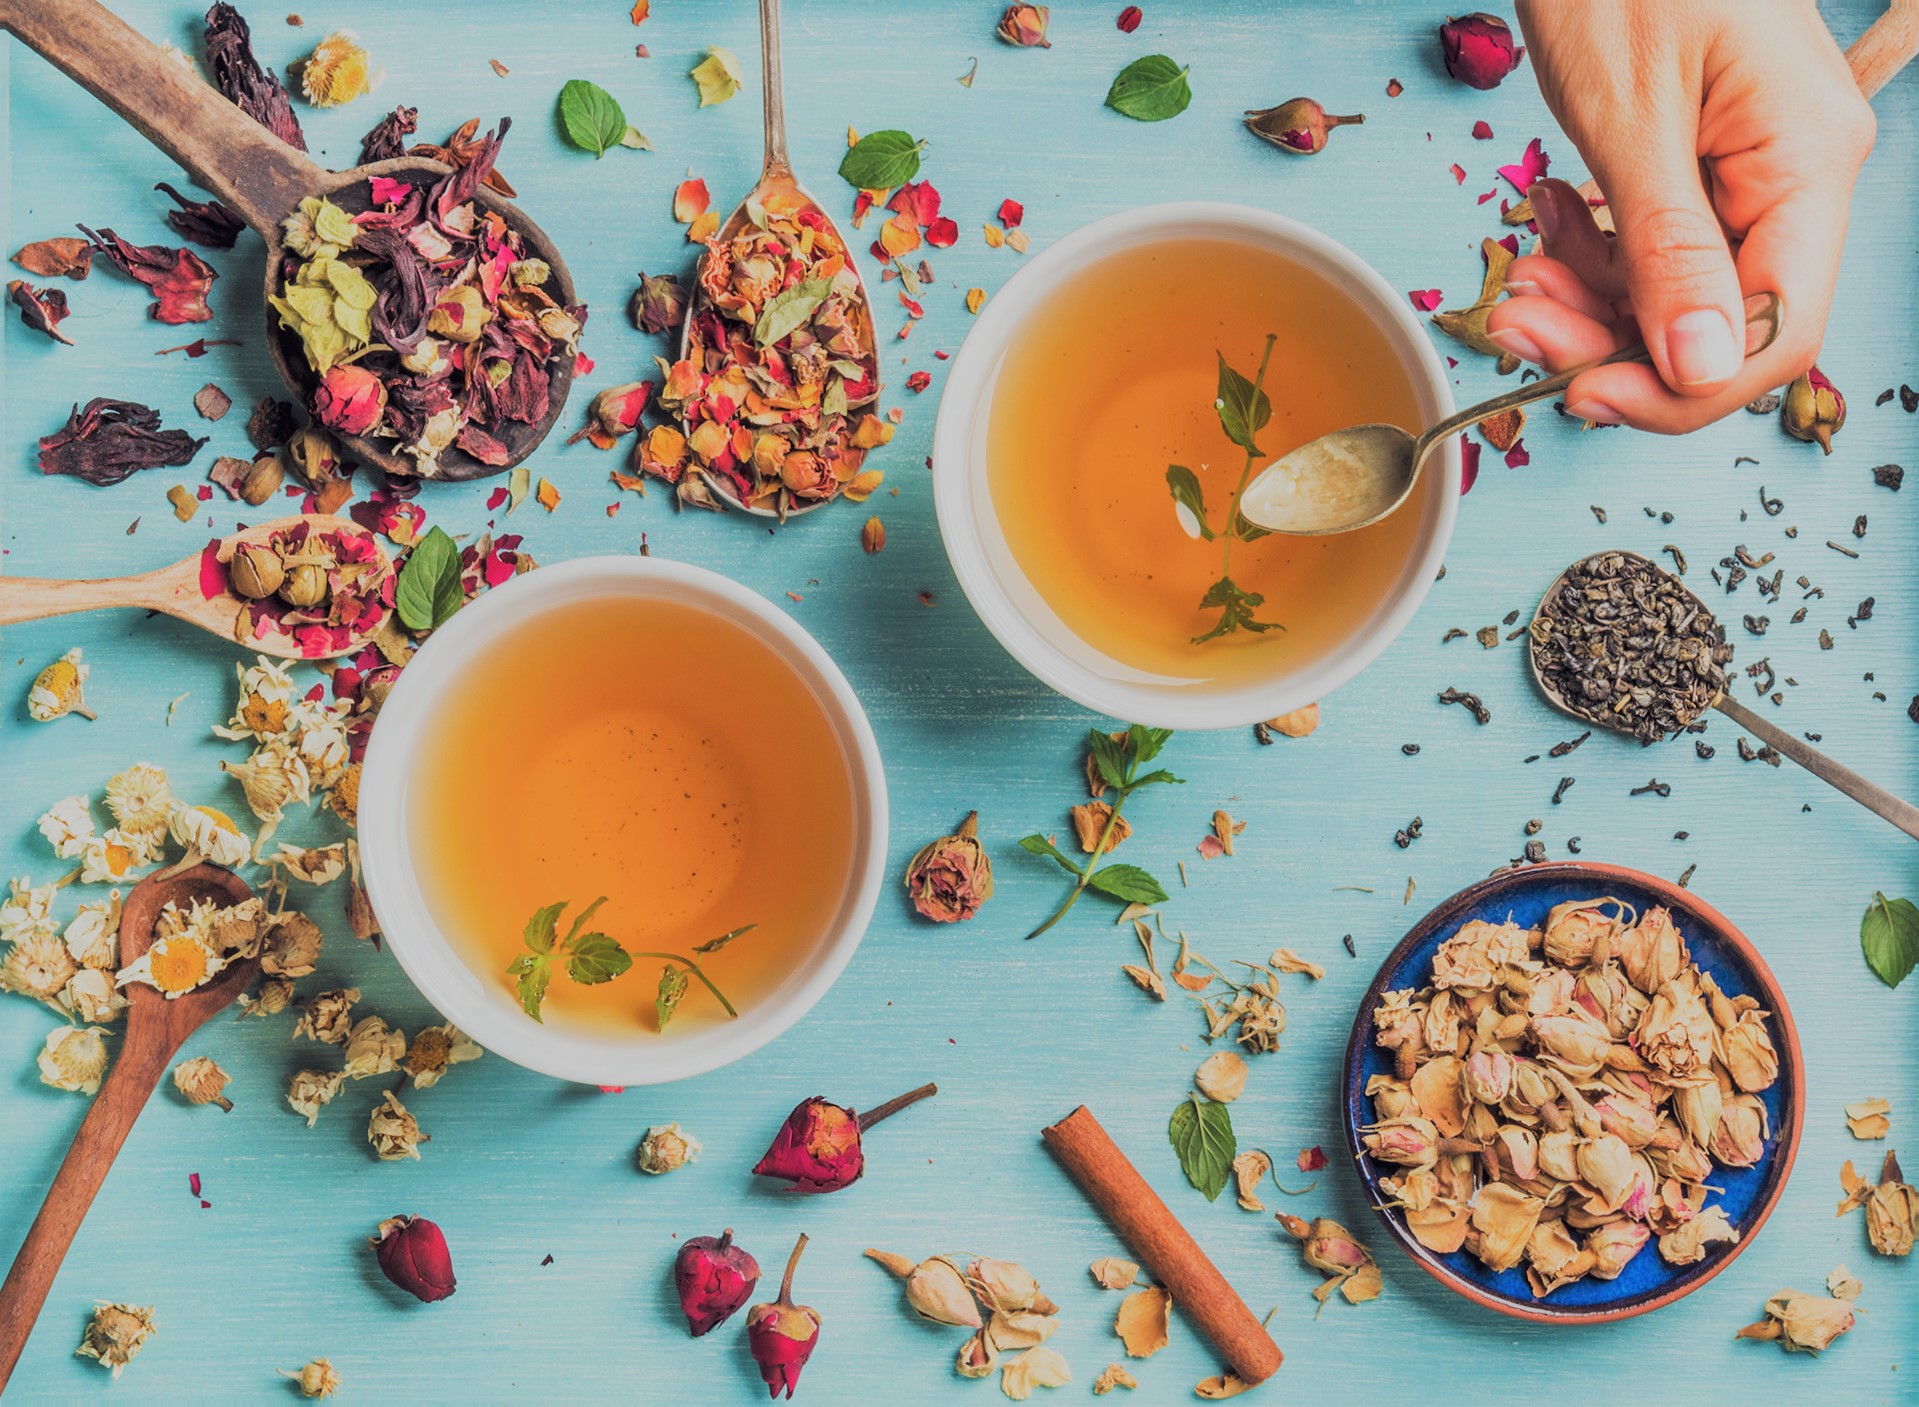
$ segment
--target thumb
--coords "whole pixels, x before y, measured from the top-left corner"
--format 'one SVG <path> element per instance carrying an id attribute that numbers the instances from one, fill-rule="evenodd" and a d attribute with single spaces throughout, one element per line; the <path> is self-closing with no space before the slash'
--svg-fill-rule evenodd
<path id="1" fill-rule="evenodd" d="M 1677 394 L 1702 397 L 1723 389 L 1741 370 L 1746 342 L 1741 289 L 1728 243 L 1704 186 L 1696 157 L 1696 120 L 1690 118 L 1635 145 L 1635 155 L 1607 171 L 1594 171 L 1610 205 L 1618 236 L 1618 262 L 1639 329 L 1663 381 Z"/>

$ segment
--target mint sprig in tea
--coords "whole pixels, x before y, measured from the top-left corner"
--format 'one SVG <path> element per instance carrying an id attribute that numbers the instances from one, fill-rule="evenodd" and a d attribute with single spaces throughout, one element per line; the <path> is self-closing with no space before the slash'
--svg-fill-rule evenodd
<path id="1" fill-rule="evenodd" d="M 1357 423 L 1419 423 L 1416 390 L 1383 328 L 1331 279 L 1280 254 L 1232 240 L 1196 237 L 1122 250 L 1077 270 L 1049 294 L 998 371 L 988 427 L 989 485 L 999 522 L 1018 567 L 1065 625 L 1089 645 L 1125 665 L 1166 677 L 1241 679 L 1269 672 L 1276 658 L 1310 662 L 1342 649 L 1399 588 L 1411 566 L 1421 522 L 1417 505 L 1362 531 L 1318 539 L 1266 534 L 1239 518 L 1238 494 L 1263 465 L 1317 436 Z"/>

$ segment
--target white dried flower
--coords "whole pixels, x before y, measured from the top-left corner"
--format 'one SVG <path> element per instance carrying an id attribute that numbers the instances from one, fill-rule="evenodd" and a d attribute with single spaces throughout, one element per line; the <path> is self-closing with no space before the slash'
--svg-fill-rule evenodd
<path id="1" fill-rule="evenodd" d="M 190 807 L 176 802 L 170 814 L 169 828 L 174 840 L 205 860 L 231 868 L 244 864 L 250 856 L 251 843 L 231 818 L 214 808 L 203 806 Z"/>
<path id="2" fill-rule="evenodd" d="M 53 848 L 56 857 L 66 859 L 78 858 L 95 835 L 95 822 L 91 814 L 89 799 L 84 795 L 74 795 L 57 802 L 39 818 L 37 825 L 40 832 Z"/>
<path id="3" fill-rule="evenodd" d="M 316 1123 L 320 1108 L 330 1102 L 340 1091 L 346 1079 L 344 1072 L 327 1072 L 303 1068 L 290 1078 L 286 1098 L 291 1108 L 305 1117 L 310 1128 Z"/>
<path id="4" fill-rule="evenodd" d="M 260 953 L 262 969 L 267 975 L 294 978 L 308 975 L 314 970 L 323 942 L 322 930 L 303 913 L 289 910 L 279 915 L 266 935 Z"/>
<path id="5" fill-rule="evenodd" d="M 56 882 L 34 888 L 26 877 L 10 880 L 7 899 L 0 907 L 0 941 L 16 940 L 34 932 L 58 931 L 51 919 L 51 905 L 59 886 Z"/>
<path id="6" fill-rule="evenodd" d="M 345 842 L 322 847 L 305 848 L 282 842 L 278 853 L 267 862 L 270 866 L 283 868 L 289 877 L 317 886 L 329 884 L 344 874 L 348 863 Z"/>
<path id="7" fill-rule="evenodd" d="M 122 987 L 138 982 L 149 984 L 171 999 L 202 986 L 226 966 L 227 959 L 212 948 L 207 939 L 197 932 L 185 932 L 154 940 L 148 949 L 116 974 L 116 985 Z"/>
<path id="8" fill-rule="evenodd" d="M 352 1026 L 345 1043 L 345 1072 L 355 1080 L 395 1071 L 406 1049 L 405 1033 L 390 1027 L 383 1017 L 373 1015 L 362 1018 Z"/>
<path id="9" fill-rule="evenodd" d="M 110 972 L 117 967 L 118 930 L 121 910 L 121 896 L 118 890 L 113 890 L 108 900 L 82 903 L 65 928 L 64 941 L 75 960 L 83 966 Z"/>
<path id="10" fill-rule="evenodd" d="M 282 734 L 287 730 L 294 689 L 293 681 L 283 664 L 262 655 L 252 667 L 235 665 L 239 680 L 239 700 L 234 714 L 226 726 L 216 725 L 212 731 L 219 737 L 234 741 L 247 740 L 266 742 Z"/>
<path id="11" fill-rule="evenodd" d="M 117 827 L 87 841 L 81 856 L 80 883 L 117 883 L 129 878 L 139 869 L 153 863 L 158 857 L 156 839 L 132 837 Z"/>
<path id="12" fill-rule="evenodd" d="M 277 1014 L 288 1007 L 294 995 L 294 983 L 283 975 L 264 978 L 256 994 L 243 994 L 237 999 L 244 1017 L 263 1017 Z"/>
<path id="13" fill-rule="evenodd" d="M 54 1088 L 88 1094 L 96 1093 L 108 1066 L 108 1055 L 101 1027 L 60 1026 L 49 1033 L 38 1059 L 41 1082 Z"/>
<path id="14" fill-rule="evenodd" d="M 55 1005 L 59 994 L 79 969 L 59 933 L 36 928 L 15 940 L 4 959 L 0 959 L 0 990 L 10 991 Z"/>
<path id="15" fill-rule="evenodd" d="M 238 764 L 222 761 L 219 767 L 239 781 L 250 810 L 263 822 L 277 822 L 288 804 L 307 801 L 311 793 L 310 777 L 304 760 L 285 739 L 277 739 L 255 750 L 246 762 Z"/>
<path id="16" fill-rule="evenodd" d="M 338 1389 L 341 1383 L 340 1376 L 325 1356 L 311 1361 L 297 1371 L 281 1370 L 283 1376 L 295 1379 L 302 1396 L 311 1399 L 322 1399 L 332 1396 Z"/>
<path id="17" fill-rule="evenodd" d="M 172 800 L 169 780 L 165 771 L 149 763 L 141 762 L 132 765 L 110 779 L 106 785 L 106 805 L 121 829 L 131 837 L 163 836 L 167 829 Z"/>
<path id="18" fill-rule="evenodd" d="M 126 1005 L 126 1000 L 117 990 L 113 972 L 89 967 L 84 967 L 73 976 L 62 990 L 58 999 L 58 1005 L 82 1022 L 104 1024 L 116 1021 Z"/>
<path id="19" fill-rule="evenodd" d="M 92 1357 L 111 1370 L 116 1380 L 123 1369 L 141 1350 L 155 1329 L 152 1308 L 102 1302 L 96 1309 L 76 1352 L 77 1356 Z"/>
<path id="20" fill-rule="evenodd" d="M 361 991 L 357 987 L 320 992 L 305 1004 L 292 1034 L 296 1038 L 305 1037 L 330 1045 L 346 1045 L 352 1027 L 351 1006 L 360 999 Z"/>
<path id="21" fill-rule="evenodd" d="M 372 1111 L 368 1129 L 368 1139 L 380 1160 L 420 1159 L 418 1145 L 431 1139 L 421 1132 L 417 1122 L 391 1091 L 384 1092 L 383 1104 Z"/>
<path id="22" fill-rule="evenodd" d="M 649 1127 L 637 1151 L 636 1162 L 640 1172 L 655 1175 L 668 1173 L 696 1160 L 703 1147 L 699 1140 L 683 1132 L 677 1123 Z"/>
<path id="23" fill-rule="evenodd" d="M 416 1032 L 409 1044 L 402 1066 L 417 1089 L 431 1088 L 451 1066 L 479 1058 L 483 1052 L 480 1046 L 451 1023 L 440 1026 L 424 1028 Z"/>
<path id="24" fill-rule="evenodd" d="M 180 1063 L 173 1071 L 174 1084 L 184 1098 L 196 1106 L 211 1103 L 216 1104 L 224 1111 L 230 1112 L 233 1106 L 223 1093 L 231 1078 L 210 1057 L 196 1056 Z"/>

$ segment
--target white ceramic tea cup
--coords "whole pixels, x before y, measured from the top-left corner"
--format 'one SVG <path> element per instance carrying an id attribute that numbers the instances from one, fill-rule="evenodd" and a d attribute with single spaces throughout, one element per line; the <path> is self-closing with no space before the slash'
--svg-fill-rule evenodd
<path id="1" fill-rule="evenodd" d="M 539 568 L 480 595 L 433 634 L 405 669 L 382 708 L 365 754 L 359 801 L 361 855 L 368 895 L 386 941 L 410 979 L 439 1013 L 491 1052 L 546 1075 L 598 1085 L 642 1085 L 688 1078 L 740 1059 L 788 1030 L 820 999 L 846 966 L 872 917 L 885 872 L 889 809 L 881 758 L 867 717 L 847 680 L 821 646 L 786 614 L 740 584 L 710 570 L 654 557 L 599 556 Z M 530 1019 L 501 981 L 477 973 L 441 928 L 419 874 L 415 786 L 429 734 L 438 724 L 450 691 L 505 633 L 561 606 L 633 596 L 663 599 L 711 611 L 763 642 L 814 693 L 843 751 L 853 799 L 853 857 L 839 908 L 805 964 L 739 1019 L 686 1032 L 624 1036 Z"/>
<path id="2" fill-rule="evenodd" d="M 1114 659 L 1082 640 L 1048 605 L 1013 557 L 990 494 L 988 448 L 994 390 L 1007 356 L 1063 278 L 1111 254 L 1145 245 L 1189 241 L 1197 236 L 1244 242 L 1300 263 L 1338 285 L 1385 336 L 1415 394 L 1423 427 L 1453 411 L 1447 372 L 1406 297 L 1343 245 L 1304 224 L 1276 214 L 1230 203 L 1180 202 L 1149 206 L 1103 218 L 1061 239 L 1027 262 L 984 307 L 952 364 L 938 413 L 932 460 L 940 531 L 955 574 L 978 615 L 1009 653 L 1039 679 L 1070 699 L 1112 718 L 1178 729 L 1241 727 L 1314 703 L 1354 677 L 1378 656 L 1411 620 L 1437 575 L 1456 520 L 1462 468 L 1461 447 L 1452 441 L 1431 460 L 1403 511 L 1418 515 L 1421 526 L 1412 550 L 1380 605 L 1342 648 L 1321 658 L 1289 661 L 1278 653 L 1270 673 L 1247 680 L 1200 680 L 1151 674 Z"/>

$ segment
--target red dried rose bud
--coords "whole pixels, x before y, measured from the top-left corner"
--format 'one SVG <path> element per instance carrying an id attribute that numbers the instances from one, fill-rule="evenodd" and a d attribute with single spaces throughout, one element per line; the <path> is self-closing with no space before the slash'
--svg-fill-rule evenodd
<path id="1" fill-rule="evenodd" d="M 1002 41 L 1020 47 L 1051 47 L 1046 34 L 1050 19 L 1050 7 L 1042 5 L 1014 4 L 1007 7 L 995 32 Z"/>
<path id="2" fill-rule="evenodd" d="M 649 276 L 641 273 L 640 287 L 633 297 L 631 309 L 636 326 L 643 332 L 659 335 L 675 330 L 684 322 L 687 297 L 676 274 Z"/>
<path id="3" fill-rule="evenodd" d="M 1320 103 L 1308 98 L 1296 98 L 1268 109 L 1247 111 L 1244 124 L 1259 137 L 1283 150 L 1297 154 L 1316 154 L 1325 148 L 1330 130 L 1340 125 L 1353 125 L 1365 122 L 1364 115 L 1337 116 L 1328 114 Z"/>
<path id="4" fill-rule="evenodd" d="M 977 811 L 969 813 L 956 833 L 935 841 L 922 848 L 911 860 L 904 880 L 916 912 L 937 923 L 971 919 L 992 895 L 994 886 L 990 858 L 978 840 Z"/>
<path id="5" fill-rule="evenodd" d="M 1518 65 L 1524 54 L 1524 48 L 1516 44 L 1510 27 L 1498 16 L 1478 12 L 1446 20 L 1439 28 L 1443 60 L 1449 76 L 1476 89 L 1489 90 L 1498 86 Z"/>
<path id="6" fill-rule="evenodd" d="M 812 1193 L 835 1192 L 859 1179 L 865 1168 L 860 1138 L 865 1130 L 909 1105 L 938 1092 L 935 1084 L 928 1084 L 880 1105 L 863 1116 L 816 1095 L 793 1108 L 769 1149 L 752 1169 L 755 1174 L 790 1181 L 796 1191 Z"/>
<path id="7" fill-rule="evenodd" d="M 381 1221 L 370 1243 L 374 1248 L 382 1271 L 391 1282 L 425 1302 L 435 1302 L 449 1297 L 455 1292 L 456 1282 L 445 1237 L 437 1224 L 418 1216 L 394 1216 Z"/>
<path id="8" fill-rule="evenodd" d="M 719 1238 L 704 1236 L 688 1238 L 676 1256 L 674 1271 L 676 1290 L 692 1336 L 700 1337 L 727 1320 L 747 1302 L 761 1274 L 757 1259 L 732 1242 L 733 1231 L 728 1227 Z"/>
<path id="9" fill-rule="evenodd" d="M 1116 21 L 1118 29 L 1122 32 L 1129 34 L 1137 30 L 1143 19 L 1143 14 L 1141 8 L 1135 5 L 1128 5 L 1121 10 Z"/>
<path id="10" fill-rule="evenodd" d="M 313 394 L 312 407 L 315 416 L 325 426 L 339 433 L 358 436 L 368 433 L 379 421 L 385 409 L 387 394 L 384 384 L 373 372 L 356 365 L 338 365 L 328 371 Z"/>
<path id="11" fill-rule="evenodd" d="M 1826 454 L 1831 454 L 1831 437 L 1844 426 L 1846 415 L 1846 404 L 1843 395 L 1815 365 L 1787 387 L 1782 399 L 1781 422 L 1787 432 L 1800 440 L 1818 443 Z"/>
<path id="12" fill-rule="evenodd" d="M 792 1302 L 791 1287 L 796 1268 L 808 1239 L 803 1233 L 794 1247 L 782 1281 L 780 1297 L 776 1302 L 755 1305 L 748 1311 L 747 1336 L 749 1349 L 772 1398 L 784 1397 L 791 1399 L 802 1369 L 817 1344 L 821 1326 L 820 1316 L 812 1308 Z"/>

